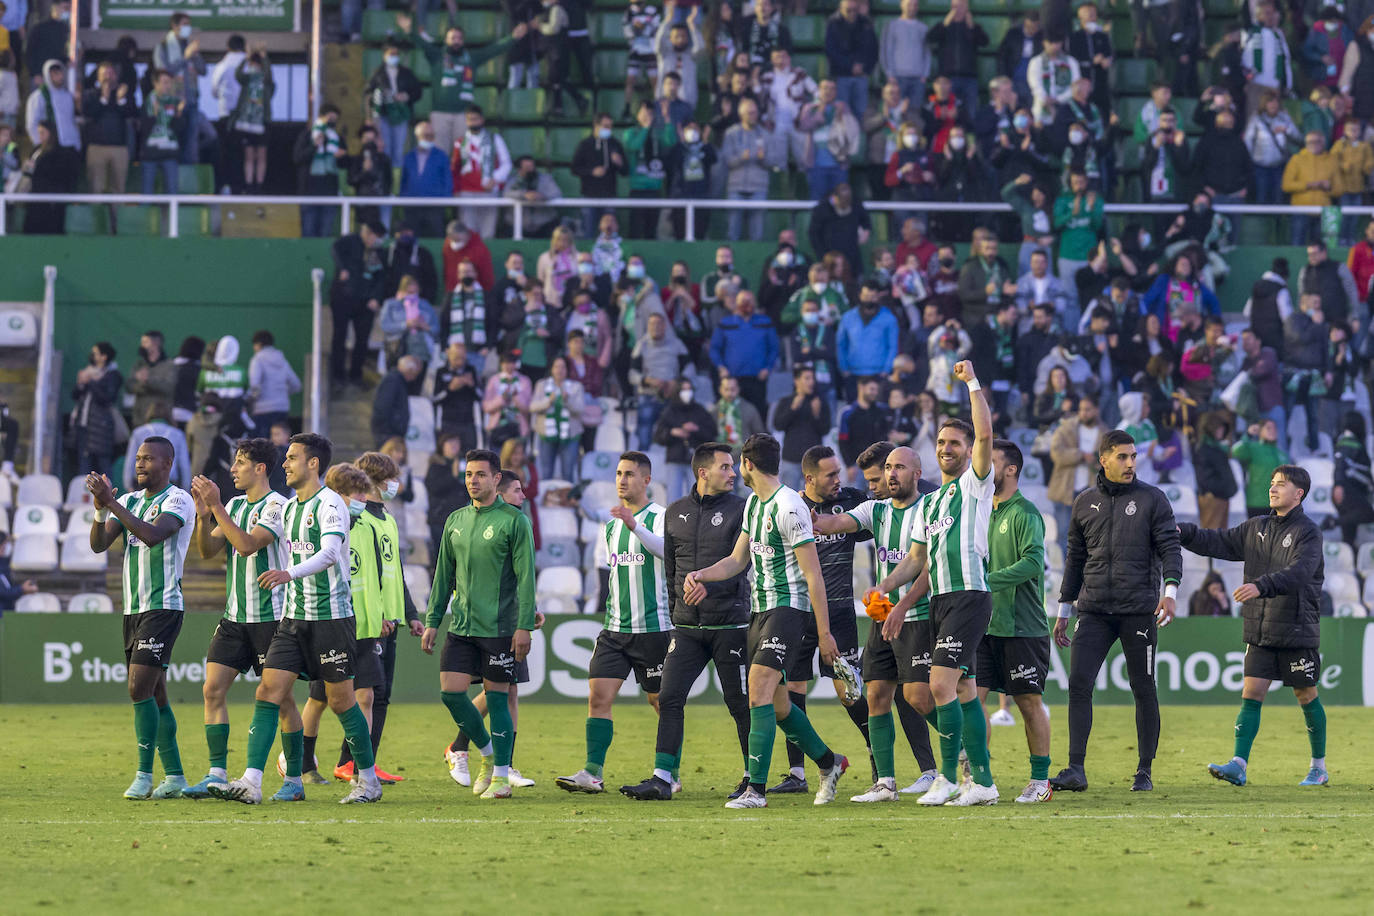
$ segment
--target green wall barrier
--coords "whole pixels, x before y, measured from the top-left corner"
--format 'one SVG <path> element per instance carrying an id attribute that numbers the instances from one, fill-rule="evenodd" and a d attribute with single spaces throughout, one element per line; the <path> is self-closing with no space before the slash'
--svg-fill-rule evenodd
<path id="1" fill-rule="evenodd" d="M 127 703 L 120 616 L 10 614 L 0 618 L 0 703 Z M 1157 663 L 1158 693 L 1165 704 L 1232 704 L 1237 700 L 1243 676 L 1240 619 L 1181 619 L 1161 631 Z M 587 695 L 587 669 L 601 621 L 593 616 L 550 616 L 543 629 L 535 633 L 530 657 L 531 683 L 522 687 L 522 697 L 542 702 L 583 703 Z M 1351 619 L 1323 619 L 1321 685 L 1325 703 L 1339 705 L 1374 705 L 1374 622 Z M 175 703 L 200 704 L 205 652 L 217 617 L 207 613 L 188 613 L 168 670 L 168 694 Z M 418 639 L 403 633 L 399 639 L 393 699 L 412 702 L 438 702 L 438 657 L 421 653 Z M 1123 655 L 1115 648 L 1098 677 L 1094 701 L 1103 704 L 1132 703 Z M 1054 648 L 1045 699 L 1053 703 L 1066 702 L 1069 652 Z M 695 684 L 691 696 L 720 696 L 713 672 L 706 672 Z M 817 701 L 834 701 L 834 690 L 828 682 L 815 681 L 811 693 Z M 241 700 L 251 696 L 251 685 L 235 685 L 232 695 Z M 1291 690 L 1274 691 L 1271 702 L 1293 702 Z M 621 693 L 628 698 L 639 694 L 631 679 Z M 860 618 L 861 639 L 869 621 Z"/>

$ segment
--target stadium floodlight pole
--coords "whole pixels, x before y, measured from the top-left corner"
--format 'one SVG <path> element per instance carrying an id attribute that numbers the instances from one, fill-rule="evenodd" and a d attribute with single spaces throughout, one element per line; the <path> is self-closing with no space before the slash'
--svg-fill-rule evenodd
<path id="1" fill-rule="evenodd" d="M 69 24 L 70 74 L 67 85 L 73 85 L 72 79 L 79 80 L 75 85 L 80 85 L 81 75 L 79 69 L 79 11 L 82 0 L 71 0 L 71 10 Z"/>
<path id="2" fill-rule="evenodd" d="M 51 264 L 43 267 L 44 285 L 43 308 L 40 331 L 38 369 L 34 395 L 32 450 L 32 468 L 34 473 L 47 473 L 48 469 L 45 465 L 45 448 L 49 427 L 47 422 L 50 390 L 49 377 L 52 371 L 54 343 L 53 332 L 55 316 L 55 282 L 57 275 L 57 268 Z"/>
<path id="3" fill-rule="evenodd" d="M 321 56 L 322 0 L 312 0 L 312 16 L 309 61 L 310 59 L 310 108 L 311 124 L 317 121 L 319 116 L 321 83 L 320 78 Z"/>
<path id="4" fill-rule="evenodd" d="M 322 344 L 323 322 L 322 286 L 325 272 L 320 268 L 313 268 L 311 274 L 313 291 L 312 318 L 310 420 L 309 431 L 322 435 L 327 435 L 322 414 L 322 400 L 321 391 L 324 375 L 322 370 L 323 348 Z"/>

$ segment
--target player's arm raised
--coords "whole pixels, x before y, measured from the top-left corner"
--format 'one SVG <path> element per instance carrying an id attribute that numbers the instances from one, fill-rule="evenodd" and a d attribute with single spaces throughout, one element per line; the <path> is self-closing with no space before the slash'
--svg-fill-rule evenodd
<path id="1" fill-rule="evenodd" d="M 195 539 L 198 551 L 203 559 L 208 559 L 218 554 L 226 542 L 224 536 L 216 525 L 209 506 L 196 487 L 196 480 L 192 481 L 191 494 L 197 518 L 195 533 Z"/>
<path id="2" fill-rule="evenodd" d="M 688 573 L 684 579 L 684 601 L 691 606 L 697 604 L 706 597 L 706 583 L 730 579 L 742 573 L 748 568 L 749 558 L 749 541 L 747 533 L 741 532 L 732 553 L 704 569 Z"/>
<path id="3" fill-rule="evenodd" d="M 86 486 L 88 491 L 92 493 L 96 511 L 90 531 L 90 546 L 95 553 L 103 553 L 117 541 L 123 530 L 121 523 L 110 515 L 110 507 L 115 501 L 115 493 L 108 479 L 102 475 L 92 473 L 87 475 Z"/>
<path id="4" fill-rule="evenodd" d="M 971 465 L 975 474 L 980 480 L 986 478 L 991 471 L 993 434 L 990 406 L 974 372 L 974 367 L 970 361 L 964 360 L 954 365 L 953 375 L 968 386 L 970 394 L 971 410 L 971 420 L 975 434 L 971 458 Z"/>
<path id="5" fill-rule="evenodd" d="M 250 531 L 243 530 L 234 523 L 223 504 L 219 490 L 216 484 L 208 478 L 199 475 L 192 482 L 193 493 L 197 489 L 217 524 L 214 532 L 228 541 L 240 555 L 249 556 L 270 545 L 275 539 L 274 533 L 268 528 L 258 524 Z"/>
<path id="6" fill-rule="evenodd" d="M 92 474 L 87 477 L 88 486 L 97 504 L 97 518 L 99 518 L 99 506 L 104 505 L 118 524 L 149 546 L 155 546 L 175 534 L 185 522 L 175 514 L 161 513 L 154 522 L 150 523 L 136 516 L 116 500 L 112 486 L 106 476 Z M 99 552 L 107 549 L 117 536 L 119 530 L 107 524 L 103 526 L 104 546 L 97 548 L 97 530 L 93 524 L 91 546 Z"/>

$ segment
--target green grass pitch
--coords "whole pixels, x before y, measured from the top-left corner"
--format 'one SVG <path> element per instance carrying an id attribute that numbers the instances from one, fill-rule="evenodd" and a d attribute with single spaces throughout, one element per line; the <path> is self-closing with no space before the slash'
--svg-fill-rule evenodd
<path id="1" fill-rule="evenodd" d="M 763 811 L 733 812 L 721 807 L 741 768 L 732 724 L 719 703 L 689 703 L 682 794 L 670 803 L 631 803 L 614 789 L 647 776 L 652 760 L 654 714 L 643 703 L 621 703 L 602 796 L 568 796 L 552 779 L 582 765 L 584 709 L 569 705 L 528 705 L 521 710 L 516 766 L 539 783 L 508 801 L 483 802 L 451 781 L 439 755 L 454 729 L 441 704 L 392 706 L 380 763 L 408 779 L 372 806 L 340 807 L 345 786 L 309 787 L 306 803 L 252 807 L 217 801 L 123 801 L 134 763 L 131 714 L 127 706 L 0 706 L 0 821 L 5 835 L 0 910 L 7 913 L 270 912 L 846 913 L 1368 912 L 1374 817 L 1367 762 L 1374 756 L 1374 709 L 1330 708 L 1330 787 L 1299 789 L 1309 753 L 1300 715 L 1291 702 L 1269 705 L 1253 755 L 1250 786 L 1241 790 L 1212 780 L 1203 767 L 1229 758 L 1234 707 L 1166 707 L 1152 795 L 1127 791 L 1135 761 L 1133 716 L 1130 708 L 1099 708 L 1087 765 L 1091 790 L 1032 807 L 1011 803 L 1029 776 L 1021 728 L 993 728 L 993 766 L 1003 803 L 982 809 L 922 809 L 909 797 L 897 804 L 858 806 L 846 799 L 868 787 L 868 767 L 857 732 L 834 704 L 812 710 L 821 735 L 855 760 L 834 805 L 817 809 L 809 796 L 778 799 Z M 201 777 L 207 759 L 198 707 L 177 708 L 187 778 Z M 250 704 L 232 704 L 230 776 L 241 772 Z M 319 747 L 322 769 L 331 768 L 341 732 L 327 716 Z M 1065 761 L 1065 709 L 1053 708 L 1055 769 Z M 914 778 L 914 765 L 899 735 L 898 784 Z M 780 735 L 772 771 L 786 769 Z M 269 768 L 265 795 L 281 784 Z"/>

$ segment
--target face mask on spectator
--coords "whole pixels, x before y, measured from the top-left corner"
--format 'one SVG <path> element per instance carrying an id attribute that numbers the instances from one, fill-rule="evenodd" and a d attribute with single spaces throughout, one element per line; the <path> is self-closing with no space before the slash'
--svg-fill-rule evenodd
<path id="1" fill-rule="evenodd" d="M 433 141 L 422 139 L 417 141 L 417 145 L 419 149 L 427 151 L 431 150 L 434 145 Z"/>
<path id="2" fill-rule="evenodd" d="M 808 311 L 802 313 L 802 323 L 809 327 L 819 326 L 821 317 L 819 311 Z"/>
<path id="3" fill-rule="evenodd" d="M 1068 136 L 1070 144 L 1077 145 L 1083 143 L 1086 139 L 1086 135 L 1084 131 L 1080 130 L 1074 130 L 1069 132 Z"/>
<path id="4" fill-rule="evenodd" d="M 960 136 L 954 136 L 949 139 L 949 147 L 957 151 L 957 150 L 961 150 L 965 147 L 966 141 L 964 137 Z"/>
<path id="5" fill-rule="evenodd" d="M 365 507 L 364 501 L 353 498 L 349 498 L 349 510 L 350 516 L 357 517 L 361 515 Z"/>
<path id="6" fill-rule="evenodd" d="M 192 35 L 192 26 L 188 24 L 182 24 L 178 30 L 178 36 L 183 40 L 189 40 Z"/>
<path id="7" fill-rule="evenodd" d="M 1028 128 L 1030 123 L 1029 117 L 1025 115 L 1017 115 L 1013 117 L 1013 126 L 1018 130 L 1024 130 Z"/>
<path id="8" fill-rule="evenodd" d="M 383 500 L 390 500 L 394 498 L 399 491 L 399 481 L 394 479 L 387 482 L 381 493 Z"/>
<path id="9" fill-rule="evenodd" d="M 821 282 L 812 282 L 811 287 L 816 294 L 823 294 L 828 284 Z"/>
<path id="10" fill-rule="evenodd" d="M 717 272 L 720 274 L 728 274 L 732 273 L 732 262 L 727 260 L 717 261 L 716 266 Z"/>
<path id="11" fill-rule="evenodd" d="M 513 280 L 520 280 L 524 278 L 524 273 L 522 269 L 514 268 L 509 268 L 507 271 L 507 276 Z"/>
<path id="12" fill-rule="evenodd" d="M 908 149 L 915 149 L 918 141 L 918 135 L 915 133 L 905 133 L 902 137 L 903 145 Z"/>
<path id="13" fill-rule="evenodd" d="M 939 258 L 939 263 L 942 268 L 949 269 L 953 268 L 955 264 L 955 259 L 952 257 Z"/>
<path id="14" fill-rule="evenodd" d="M 599 139 L 605 140 L 611 138 L 611 129 L 607 128 L 597 128 L 596 134 Z"/>
<path id="15" fill-rule="evenodd" d="M 581 301 L 577 303 L 575 307 L 578 312 L 582 314 L 589 314 L 592 310 L 592 303 L 589 301 Z"/>
<path id="16" fill-rule="evenodd" d="M 593 264 L 589 262 L 584 261 L 577 264 L 577 271 L 580 275 L 589 276 L 593 274 L 594 270 Z"/>
<path id="17" fill-rule="evenodd" d="M 642 264 L 632 263 L 627 266 L 626 275 L 632 279 L 643 279 L 645 275 L 645 269 Z"/>
<path id="18" fill-rule="evenodd" d="M 775 259 L 776 266 L 783 268 L 789 268 L 793 262 L 793 253 L 789 250 L 783 250 L 778 253 Z"/>
<path id="19" fill-rule="evenodd" d="M 1100 23 L 1096 21 L 1090 21 L 1085 23 L 1083 27 L 1085 31 L 1090 32 L 1090 33 L 1100 31 L 1101 27 Z"/>
<path id="20" fill-rule="evenodd" d="M 689 404 L 693 401 L 693 390 L 690 388 L 682 388 L 679 393 L 679 397 L 682 403 Z"/>
<path id="21" fill-rule="evenodd" d="M 693 130 L 687 130 L 683 132 L 683 139 L 685 143 L 692 144 L 697 142 L 700 138 L 699 132 Z"/>
<path id="22" fill-rule="evenodd" d="M 475 282 L 475 277 L 471 275 L 463 275 L 460 279 L 460 284 L 465 287 L 471 287 Z"/>
<path id="23" fill-rule="evenodd" d="M 1144 231 L 1140 232 L 1139 240 L 1141 249 L 1146 249 L 1150 246 L 1152 239 L 1151 233 Z"/>
<path id="24" fill-rule="evenodd" d="M 399 55 L 395 54 L 389 54 L 385 56 L 386 67 L 396 67 L 399 65 L 400 59 Z"/>

